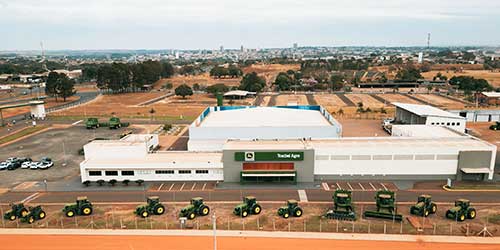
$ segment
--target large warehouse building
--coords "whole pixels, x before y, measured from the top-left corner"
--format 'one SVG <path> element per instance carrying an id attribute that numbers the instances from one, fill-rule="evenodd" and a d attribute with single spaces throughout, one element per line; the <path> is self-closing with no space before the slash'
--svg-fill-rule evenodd
<path id="1" fill-rule="evenodd" d="M 80 164 L 82 181 L 112 180 L 179 181 L 192 180 L 238 182 L 284 181 L 293 183 L 300 182 L 312 182 L 326 180 L 355 179 L 426 180 L 450 178 L 460 180 L 493 180 L 496 154 L 496 146 L 448 127 L 422 124 L 414 125 L 395 125 L 392 137 L 375 137 L 341 138 L 341 126 L 326 112 L 320 107 L 313 106 L 286 108 L 282 107 L 216 108 L 207 109 L 190 127 L 189 151 L 153 151 L 158 140 L 156 135 L 130 136 L 118 141 L 95 141 L 85 145 L 85 161 Z"/>

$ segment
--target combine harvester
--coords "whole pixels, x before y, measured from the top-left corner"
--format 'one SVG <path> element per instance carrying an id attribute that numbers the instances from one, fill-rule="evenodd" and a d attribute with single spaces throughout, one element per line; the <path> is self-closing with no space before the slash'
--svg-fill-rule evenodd
<path id="1" fill-rule="evenodd" d="M 394 192 L 386 190 L 381 190 L 377 192 L 375 197 L 377 210 L 375 211 L 365 211 L 364 214 L 365 217 L 388 219 L 396 221 L 400 221 L 404 218 L 401 214 L 397 214 L 397 210 L 395 204 L 395 196 Z"/>
<path id="2" fill-rule="evenodd" d="M 351 191 L 341 189 L 335 190 L 333 197 L 334 207 L 326 212 L 325 217 L 330 219 L 345 220 L 356 220 L 356 216 L 352 202 L 352 195 Z"/>

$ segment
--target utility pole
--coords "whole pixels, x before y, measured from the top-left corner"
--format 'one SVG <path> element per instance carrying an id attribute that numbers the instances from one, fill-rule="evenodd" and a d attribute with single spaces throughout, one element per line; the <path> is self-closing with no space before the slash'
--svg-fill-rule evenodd
<path id="1" fill-rule="evenodd" d="M 430 45 L 431 33 L 428 33 L 427 40 L 427 50 L 429 50 L 430 49 Z"/>

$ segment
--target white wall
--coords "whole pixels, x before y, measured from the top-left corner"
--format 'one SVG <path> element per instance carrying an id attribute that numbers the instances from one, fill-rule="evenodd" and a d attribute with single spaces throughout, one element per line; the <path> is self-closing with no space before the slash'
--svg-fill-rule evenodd
<path id="1" fill-rule="evenodd" d="M 102 145 L 107 143 L 105 141 L 95 141 L 85 145 L 84 148 L 85 159 L 115 159 L 119 160 L 124 159 L 129 159 L 144 158 L 147 154 L 147 149 L 145 143 L 131 143 L 123 142 L 125 143 L 115 142 L 109 142 L 109 145 Z"/>
<path id="2" fill-rule="evenodd" d="M 455 118 L 436 117 L 429 116 L 426 120 L 426 125 L 437 126 L 444 126 L 455 130 L 463 133 L 465 131 L 466 125 L 466 120 L 465 118 L 459 119 L 461 118 Z M 456 125 L 451 125 L 454 123 Z"/>

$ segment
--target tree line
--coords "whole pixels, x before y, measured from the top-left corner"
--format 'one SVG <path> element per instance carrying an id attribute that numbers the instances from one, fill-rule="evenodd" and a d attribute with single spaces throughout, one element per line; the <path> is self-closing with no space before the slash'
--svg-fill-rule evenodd
<path id="1" fill-rule="evenodd" d="M 52 71 L 48 75 L 45 87 L 45 93 L 49 96 L 54 97 L 57 103 L 57 98 L 63 98 L 64 102 L 69 97 L 75 94 L 76 92 L 74 88 L 75 82 L 73 79 L 69 79 L 66 75 L 62 73 L 60 74 L 56 72 Z"/>
<path id="2" fill-rule="evenodd" d="M 215 78 L 219 78 L 226 77 L 235 78 L 239 77 L 243 75 L 243 71 L 238 67 L 234 65 L 230 65 L 228 68 L 224 67 L 218 66 L 213 67 L 210 71 L 210 76 L 214 77 Z"/>

